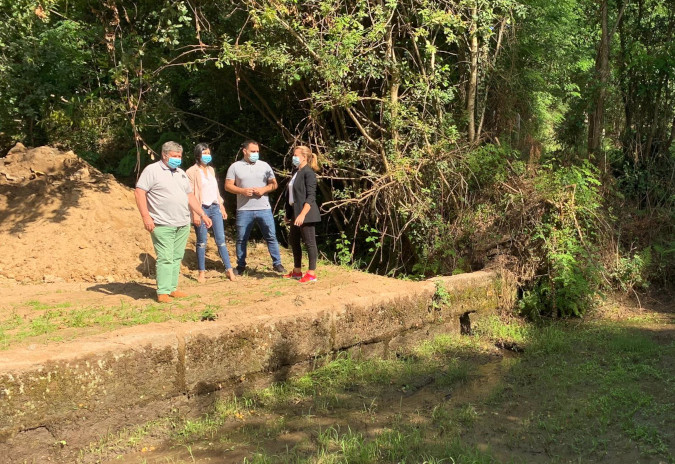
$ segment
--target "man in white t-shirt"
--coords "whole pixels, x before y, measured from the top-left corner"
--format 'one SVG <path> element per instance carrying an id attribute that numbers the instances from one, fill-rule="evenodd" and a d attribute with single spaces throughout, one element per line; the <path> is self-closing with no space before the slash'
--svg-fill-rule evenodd
<path id="1" fill-rule="evenodd" d="M 225 183 L 225 189 L 229 192 L 237 195 L 237 212 L 236 217 L 237 239 L 236 243 L 237 265 L 235 269 L 235 274 L 242 274 L 246 268 L 247 245 L 254 223 L 257 223 L 267 243 L 268 249 L 273 262 L 273 268 L 276 272 L 287 273 L 281 262 L 279 245 L 276 236 L 274 219 L 269 200 L 268 194 L 277 189 L 277 182 L 272 169 L 268 163 L 259 160 L 259 144 L 251 139 L 242 144 L 243 159 L 232 164 L 227 171 Z"/>
<path id="2" fill-rule="evenodd" d="M 212 226 L 212 221 L 205 213 L 193 193 L 191 185 L 185 172 L 180 167 L 183 149 L 177 142 L 166 142 L 162 147 L 161 160 L 145 167 L 136 184 L 135 195 L 137 205 L 143 220 L 145 229 L 150 232 L 156 255 L 157 300 L 162 303 L 170 302 L 172 297 L 184 297 L 188 294 L 177 290 L 181 262 L 183 258 L 190 229 L 190 209 L 203 220 L 208 229 Z"/>

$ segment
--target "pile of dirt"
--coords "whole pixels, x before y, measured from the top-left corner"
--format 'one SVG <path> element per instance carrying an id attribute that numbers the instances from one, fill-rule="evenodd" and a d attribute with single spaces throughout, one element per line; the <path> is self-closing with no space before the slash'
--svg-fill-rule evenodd
<path id="1" fill-rule="evenodd" d="M 136 206 L 132 189 L 117 182 L 112 175 L 102 173 L 70 151 L 64 152 L 48 147 L 29 149 L 18 143 L 0 160 L 0 279 L 12 279 L 20 282 L 95 281 L 114 281 L 131 280 L 154 273 L 154 255 L 150 236 L 144 229 Z"/>

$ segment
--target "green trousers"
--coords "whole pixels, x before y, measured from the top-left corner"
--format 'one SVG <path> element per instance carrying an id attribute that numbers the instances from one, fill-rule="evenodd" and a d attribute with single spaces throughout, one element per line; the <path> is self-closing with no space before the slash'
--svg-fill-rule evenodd
<path id="1" fill-rule="evenodd" d="M 190 226 L 186 225 L 181 227 L 161 226 L 156 226 L 151 233 L 151 236 L 156 255 L 156 268 L 157 294 L 169 294 L 177 289 L 181 262 L 183 258 L 190 230 Z"/>

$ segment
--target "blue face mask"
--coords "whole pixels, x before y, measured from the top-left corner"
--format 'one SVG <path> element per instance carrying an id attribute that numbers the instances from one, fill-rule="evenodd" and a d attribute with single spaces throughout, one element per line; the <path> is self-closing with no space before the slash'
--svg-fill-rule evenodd
<path id="1" fill-rule="evenodd" d="M 179 167 L 180 167 L 182 160 L 181 158 L 171 157 L 168 160 L 167 164 L 170 169 L 175 169 Z"/>
<path id="2" fill-rule="evenodd" d="M 295 156 L 292 157 L 292 162 L 293 166 L 297 167 L 299 166 L 301 162 L 299 157 Z"/>
<path id="3" fill-rule="evenodd" d="M 249 162 L 254 163 L 258 161 L 259 159 L 259 154 L 258 152 L 254 152 L 249 154 Z"/>
<path id="4" fill-rule="evenodd" d="M 212 160 L 212 155 L 202 155 L 201 159 L 204 164 L 207 164 L 211 162 Z"/>

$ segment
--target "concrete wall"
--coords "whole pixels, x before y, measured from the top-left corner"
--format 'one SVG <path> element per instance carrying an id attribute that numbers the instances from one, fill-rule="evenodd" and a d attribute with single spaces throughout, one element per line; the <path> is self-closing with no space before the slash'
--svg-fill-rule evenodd
<path id="1" fill-rule="evenodd" d="M 0 443 L 0 453 L 14 460 L 34 459 L 35 463 L 48 456 L 58 460 L 58 443 L 64 440 L 72 447 L 85 446 L 99 437 L 102 423 L 109 430 L 144 422 L 151 417 L 138 412 L 151 410 L 158 414 L 176 404 L 189 405 L 192 398 L 224 387 L 231 379 L 262 372 L 271 372 L 327 354 L 357 346 L 372 347 L 376 355 L 386 356 L 409 343 L 421 340 L 436 327 L 442 331 L 459 331 L 459 316 L 470 312 L 476 317 L 495 312 L 502 303 L 510 299 L 514 289 L 494 272 L 483 271 L 402 285 L 400 294 L 390 293 L 373 298 L 355 299 L 343 294 L 332 307 L 305 309 L 292 316 L 276 317 L 272 314 L 267 319 L 236 327 L 223 323 L 168 323 L 153 327 L 152 335 L 144 336 L 142 326 L 79 342 L 77 353 L 71 353 L 67 344 L 63 345 L 60 353 L 35 362 L 35 353 L 29 361 L 7 367 L 0 364 Z M 12 455 L 12 450 L 22 449 L 27 440 L 39 444 L 35 455 Z M 448 294 L 445 298 L 439 298 L 438 286 L 442 286 Z"/>

